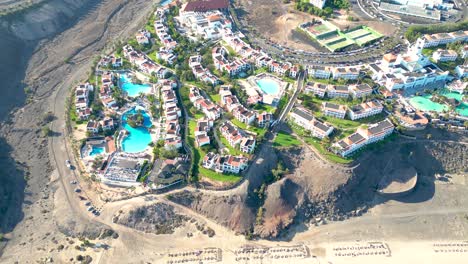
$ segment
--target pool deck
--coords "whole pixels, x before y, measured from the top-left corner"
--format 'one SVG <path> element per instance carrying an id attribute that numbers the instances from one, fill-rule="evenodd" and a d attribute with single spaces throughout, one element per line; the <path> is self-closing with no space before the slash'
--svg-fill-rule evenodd
<path id="1" fill-rule="evenodd" d="M 283 95 L 285 90 L 286 90 L 287 82 L 286 82 L 274 75 L 266 73 L 260 73 L 260 74 L 248 78 L 246 83 L 248 83 L 248 87 L 246 87 L 246 91 L 248 89 L 254 89 L 262 98 L 262 102 L 265 104 L 276 106 L 276 105 L 279 101 Z M 259 86 L 257 82 L 262 79 L 264 79 L 267 78 L 275 81 L 278 85 L 278 92 L 275 94 L 269 94 L 262 90 Z"/>

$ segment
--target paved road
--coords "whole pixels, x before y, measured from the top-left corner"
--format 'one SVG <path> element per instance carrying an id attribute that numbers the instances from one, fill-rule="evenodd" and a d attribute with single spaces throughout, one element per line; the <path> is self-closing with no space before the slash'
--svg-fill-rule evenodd
<path id="1" fill-rule="evenodd" d="M 273 132 L 276 133 L 279 126 L 285 119 L 291 110 L 295 103 L 299 95 L 303 88 L 304 84 L 305 72 L 302 70 L 299 74 L 297 81 L 297 85 L 293 95 L 290 99 L 288 103 L 281 113 L 273 129 Z"/>

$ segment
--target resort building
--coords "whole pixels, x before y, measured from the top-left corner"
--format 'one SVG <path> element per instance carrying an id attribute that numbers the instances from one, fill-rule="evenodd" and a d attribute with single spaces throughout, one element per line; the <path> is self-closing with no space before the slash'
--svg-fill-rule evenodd
<path id="1" fill-rule="evenodd" d="M 462 79 L 468 77 L 468 65 L 458 65 L 455 69 L 456 75 L 457 73 L 458 78 Z"/>
<path id="2" fill-rule="evenodd" d="M 122 67 L 123 63 L 123 62 L 122 58 L 116 57 L 115 54 L 110 54 L 112 55 L 104 56 L 102 57 L 98 64 L 99 66 L 108 67 L 117 68 Z"/>
<path id="3" fill-rule="evenodd" d="M 247 168 L 248 164 L 248 159 L 242 156 L 222 155 L 216 154 L 209 151 L 203 159 L 202 166 L 208 169 L 213 170 L 220 173 L 231 173 L 238 174 L 242 171 Z"/>
<path id="4" fill-rule="evenodd" d="M 330 98 L 348 98 L 350 95 L 348 86 L 340 85 L 328 85 L 327 88 L 327 96 Z"/>
<path id="5" fill-rule="evenodd" d="M 256 122 L 258 127 L 268 127 L 273 121 L 273 115 L 270 113 L 268 113 L 265 111 L 262 113 L 257 114 L 257 117 Z"/>
<path id="6" fill-rule="evenodd" d="M 318 96 L 322 98 L 324 97 L 327 91 L 327 87 L 328 85 L 320 83 L 307 83 L 307 85 L 305 87 L 305 92 L 307 93 L 311 93 Z"/>
<path id="7" fill-rule="evenodd" d="M 371 95 L 373 90 L 368 84 L 365 83 L 363 84 L 350 85 L 349 88 L 350 95 L 355 98 L 361 98 L 366 96 Z"/>
<path id="8" fill-rule="evenodd" d="M 326 93 L 329 98 L 337 98 L 335 97 L 346 98 L 350 96 L 354 98 L 361 98 L 370 95 L 373 91 L 371 87 L 367 84 L 359 84 L 346 86 L 344 85 L 330 85 L 319 83 L 314 83 L 308 82 L 305 87 L 305 93 L 311 93 L 320 97 L 324 97 Z"/>
<path id="9" fill-rule="evenodd" d="M 74 92 L 75 100 L 75 106 L 77 113 L 79 113 L 85 111 L 88 109 L 89 103 L 89 92 L 92 92 L 94 89 L 93 85 L 89 84 L 90 83 L 87 83 L 83 84 L 79 84 L 75 89 L 75 94 Z"/>
<path id="10" fill-rule="evenodd" d="M 207 69 L 204 68 L 201 64 L 201 59 L 202 59 L 200 55 L 194 55 L 196 56 L 191 56 L 189 59 L 189 66 L 192 70 L 193 73 L 196 78 L 203 82 L 209 83 L 210 84 L 214 86 L 218 84 L 220 80 Z"/>
<path id="11" fill-rule="evenodd" d="M 468 45 L 463 45 L 465 46 L 461 48 L 461 56 L 463 59 L 468 58 Z"/>
<path id="12" fill-rule="evenodd" d="M 100 121 L 100 126 L 102 127 L 103 131 L 109 131 L 114 129 L 115 127 L 114 119 L 110 117 L 107 117 Z"/>
<path id="13" fill-rule="evenodd" d="M 166 75 L 171 72 L 166 68 L 156 63 L 150 59 L 147 55 L 142 52 L 136 50 L 132 47 L 128 45 L 123 47 L 123 53 L 125 57 L 141 71 L 145 73 L 150 75 L 154 74 L 157 78 L 162 79 L 166 78 Z"/>
<path id="14" fill-rule="evenodd" d="M 376 100 L 372 101 L 371 101 L 356 105 L 350 108 L 348 112 L 351 120 L 355 120 L 369 117 L 375 115 L 379 114 L 383 111 L 383 107 L 381 103 Z"/>
<path id="15" fill-rule="evenodd" d="M 255 121 L 256 117 L 256 112 L 250 110 L 239 104 L 238 106 L 233 109 L 232 108 L 232 113 L 235 118 L 243 123 L 247 124 L 248 125 L 252 124 Z"/>
<path id="16" fill-rule="evenodd" d="M 364 127 L 358 128 L 357 132 L 356 132 L 345 138 L 333 144 L 333 149 L 342 156 L 347 156 L 352 153 L 356 151 L 366 145 L 383 139 L 389 135 L 393 132 L 394 128 L 393 124 L 389 120 L 385 120 L 374 124 L 373 124 L 368 127 Z"/>
<path id="17" fill-rule="evenodd" d="M 201 96 L 199 89 L 195 87 L 191 87 L 190 90 L 189 96 L 189 100 L 193 103 L 194 107 L 201 111 L 205 114 L 205 116 L 212 120 L 215 120 L 221 117 L 221 112 L 222 112 L 220 107 L 212 102 L 212 101 Z"/>
<path id="18" fill-rule="evenodd" d="M 331 134 L 334 128 L 327 123 L 322 122 L 318 120 L 306 109 L 302 107 L 297 107 L 289 114 L 292 121 L 303 128 L 311 132 L 312 136 L 322 139 L 327 136 Z"/>
<path id="19" fill-rule="evenodd" d="M 187 158 L 182 157 L 178 157 L 174 159 L 157 160 L 149 177 L 149 181 L 154 183 L 156 189 L 161 188 L 167 187 L 174 184 L 178 183 L 184 180 L 187 175 L 190 168 L 190 164 Z"/>
<path id="20" fill-rule="evenodd" d="M 332 75 L 333 79 L 337 79 L 354 80 L 358 79 L 360 73 L 359 69 L 357 69 L 353 67 L 337 67 L 332 69 Z"/>
<path id="21" fill-rule="evenodd" d="M 225 16 L 222 12 L 218 10 L 202 11 L 190 11 L 184 10 L 183 6 L 176 19 L 184 30 L 185 35 L 186 35 L 192 40 L 196 41 L 198 37 L 207 40 L 214 40 L 222 38 L 224 30 L 232 28 L 232 22 L 228 19 Z M 194 2 L 190 2 L 185 5 L 189 6 Z M 201 2 L 210 2 L 208 1 L 198 1 Z M 202 4 L 205 6 L 207 4 Z"/>
<path id="22" fill-rule="evenodd" d="M 141 31 L 137 32 L 135 36 L 136 38 L 137 43 L 141 45 L 146 45 L 150 43 L 151 33 L 149 31 L 145 30 L 139 30 Z"/>
<path id="23" fill-rule="evenodd" d="M 455 80 L 446 86 L 446 87 L 449 91 L 456 92 L 460 94 L 464 94 L 464 92 L 467 88 L 468 84 L 467 82 L 464 82 L 460 80 Z"/>
<path id="24" fill-rule="evenodd" d="M 194 132 L 195 136 L 207 133 L 212 129 L 213 125 L 213 120 L 202 118 L 197 121 L 197 125 Z"/>
<path id="25" fill-rule="evenodd" d="M 94 120 L 89 120 L 86 126 L 87 131 L 91 133 L 95 134 L 99 133 L 100 125 L 100 123 L 98 121 Z"/>
<path id="26" fill-rule="evenodd" d="M 197 147 L 201 147 L 205 145 L 209 145 L 210 143 L 210 139 L 206 131 L 195 136 L 195 143 Z"/>
<path id="27" fill-rule="evenodd" d="M 254 151 L 256 144 L 256 140 L 252 137 L 245 137 L 241 140 L 240 145 L 240 150 L 243 152 L 247 153 L 251 153 Z"/>
<path id="28" fill-rule="evenodd" d="M 309 3 L 321 9 L 325 6 L 326 0 L 309 0 Z"/>
<path id="29" fill-rule="evenodd" d="M 331 69 L 329 67 L 319 66 L 315 66 L 309 65 L 306 67 L 308 75 L 313 78 L 322 79 L 328 79 L 331 77 L 332 73 Z"/>
<path id="30" fill-rule="evenodd" d="M 239 129 L 229 122 L 224 122 L 219 128 L 223 137 L 225 137 L 228 142 L 232 147 L 236 148 L 238 144 L 241 151 L 243 152 L 250 153 L 254 151 L 255 145 L 256 142 L 254 137 L 245 135 L 245 132 Z"/>
<path id="31" fill-rule="evenodd" d="M 146 159 L 138 157 L 138 156 L 121 152 L 113 154 L 103 174 L 102 182 L 109 185 L 124 186 L 130 186 L 138 184 L 137 181 L 138 176 L 140 173 L 143 164 Z"/>
<path id="32" fill-rule="evenodd" d="M 455 61 L 458 57 L 458 55 L 456 51 L 452 50 L 445 50 L 439 49 L 433 53 L 432 57 L 434 60 L 434 61 L 438 62 Z"/>
<path id="33" fill-rule="evenodd" d="M 230 61 L 226 58 L 228 54 L 227 50 L 221 46 L 213 48 L 212 52 L 213 62 L 216 69 L 222 72 L 227 72 L 230 77 L 236 76 L 240 73 L 249 70 L 251 66 L 245 59 L 241 58 L 235 58 L 234 60 Z"/>
<path id="34" fill-rule="evenodd" d="M 342 119 L 344 119 L 346 114 L 347 109 L 346 106 L 327 102 L 323 102 L 322 105 L 322 111 L 324 115 Z"/>
<path id="35" fill-rule="evenodd" d="M 377 83 L 386 87 L 389 91 L 398 90 L 404 90 L 408 93 L 412 93 L 426 89 L 429 89 L 444 85 L 448 78 L 449 72 L 440 70 L 439 68 L 430 62 L 428 58 L 421 53 L 422 49 L 422 45 L 420 39 L 416 44 L 412 45 L 405 53 L 396 55 L 392 54 L 385 54 L 379 67 L 382 72 L 374 73 L 372 77 Z"/>
<path id="36" fill-rule="evenodd" d="M 428 34 L 424 35 L 421 39 L 423 48 L 435 47 L 436 46 L 443 45 L 460 41 L 460 42 L 464 42 L 468 41 L 468 31 L 456 31 L 458 32 L 444 33 Z"/>

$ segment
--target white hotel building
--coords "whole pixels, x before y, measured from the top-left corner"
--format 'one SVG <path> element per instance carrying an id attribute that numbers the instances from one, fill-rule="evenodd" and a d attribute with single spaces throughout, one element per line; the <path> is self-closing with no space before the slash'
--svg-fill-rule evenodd
<path id="1" fill-rule="evenodd" d="M 344 157 L 356 151 L 366 145 L 383 139 L 392 133 L 394 129 L 393 124 L 387 119 L 385 120 L 369 126 L 368 128 L 359 128 L 356 132 L 345 138 L 333 144 L 333 147 L 337 153 Z"/>
<path id="2" fill-rule="evenodd" d="M 297 107 L 290 113 L 290 117 L 293 122 L 307 130 L 311 131 L 312 136 L 322 139 L 325 137 L 330 135 L 333 131 L 334 127 L 326 123 L 322 122 L 318 120 L 306 109 L 302 107 Z"/>
<path id="3" fill-rule="evenodd" d="M 369 117 L 375 115 L 379 114 L 383 111 L 383 107 L 381 103 L 375 100 L 373 101 L 372 101 L 353 106 L 349 109 L 348 113 L 351 120 L 355 120 Z"/>

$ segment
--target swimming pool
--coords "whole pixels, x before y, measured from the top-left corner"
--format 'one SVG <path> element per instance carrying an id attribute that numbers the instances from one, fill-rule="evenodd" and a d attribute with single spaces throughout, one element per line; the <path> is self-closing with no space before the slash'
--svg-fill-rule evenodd
<path id="1" fill-rule="evenodd" d="M 416 96 L 410 99 L 410 104 L 419 110 L 426 111 L 431 111 L 442 112 L 445 110 L 449 110 L 449 107 L 446 105 L 430 101 L 431 95 L 426 95 L 424 96 Z M 457 100 L 462 103 L 454 109 L 459 114 L 463 116 L 468 116 L 468 103 L 462 101 L 463 95 L 455 92 L 450 92 L 445 90 L 440 92 L 440 94 L 448 98 L 452 98 Z"/>
<path id="2" fill-rule="evenodd" d="M 131 82 L 131 78 L 126 73 L 122 73 L 119 78 L 121 89 L 126 92 L 128 96 L 132 97 L 136 97 L 137 96 L 141 93 L 149 93 L 151 90 L 151 85 L 145 84 L 136 84 Z"/>
<path id="3" fill-rule="evenodd" d="M 93 156 L 101 154 L 105 152 L 105 148 L 104 147 L 92 146 L 91 150 L 89 154 L 89 156 Z"/>
<path id="4" fill-rule="evenodd" d="M 263 79 L 258 79 L 256 82 L 262 91 L 269 95 L 275 95 L 279 93 L 280 88 L 278 82 L 270 78 L 261 78 Z"/>
<path id="5" fill-rule="evenodd" d="M 442 112 L 449 109 L 448 107 L 442 104 L 434 102 L 430 100 L 431 96 L 432 95 L 426 95 L 422 96 L 416 96 L 410 99 L 409 101 L 411 105 L 419 110 L 426 111 L 431 111 Z"/>
<path id="6" fill-rule="evenodd" d="M 122 141 L 121 145 L 124 152 L 131 153 L 135 153 L 140 152 L 145 150 L 152 141 L 151 135 L 148 129 L 152 126 L 152 121 L 151 123 L 150 117 L 147 113 L 143 111 L 144 122 L 143 123 L 144 127 L 138 127 L 134 128 L 129 125 L 126 121 L 129 115 L 135 114 L 137 111 L 136 109 L 132 109 L 124 114 L 122 118 L 123 122 L 123 128 L 129 132 L 129 133 Z"/>
<path id="7" fill-rule="evenodd" d="M 440 94 L 448 98 L 456 99 L 456 100 L 461 102 L 460 105 L 455 108 L 455 111 L 459 114 L 463 116 L 468 116 L 468 103 L 464 102 L 463 101 L 463 95 L 459 93 L 454 92 L 450 92 L 446 90 L 445 90 L 440 93 Z"/>
<path id="8" fill-rule="evenodd" d="M 173 0 L 164 0 L 160 1 L 159 5 L 162 6 L 164 6 L 169 4 L 173 2 Z"/>

